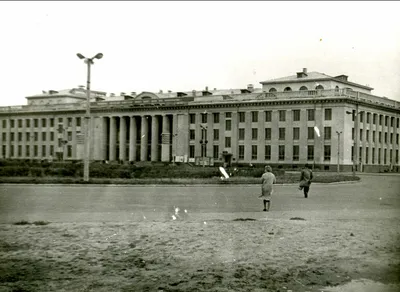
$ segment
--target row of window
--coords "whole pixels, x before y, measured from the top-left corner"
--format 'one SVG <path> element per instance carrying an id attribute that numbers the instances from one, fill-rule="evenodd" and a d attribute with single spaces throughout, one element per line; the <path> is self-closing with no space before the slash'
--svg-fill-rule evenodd
<path id="1" fill-rule="evenodd" d="M 332 131 L 331 127 L 324 127 L 323 136 L 323 140 L 331 140 L 332 136 Z M 288 138 L 286 134 L 286 128 L 278 128 L 278 140 L 285 140 Z M 293 127 L 293 133 L 292 140 L 299 140 L 301 132 L 300 127 Z M 313 127 L 307 127 L 307 139 L 311 140 L 315 139 L 315 131 Z M 258 140 L 259 132 L 259 128 L 251 128 L 251 140 Z M 265 140 L 271 140 L 272 134 L 272 128 L 264 128 L 264 134 Z M 245 140 L 245 128 L 238 128 L 238 140 L 240 141 Z M 219 138 L 219 129 L 213 129 L 213 140 L 218 142 Z M 190 140 L 196 140 L 195 130 L 190 128 L 189 136 Z M 382 136 L 382 132 L 378 132 L 378 140 L 381 144 Z M 388 133 L 384 133 L 385 143 L 388 143 Z M 364 131 L 360 130 L 360 141 L 363 141 L 363 132 Z M 393 143 L 393 133 L 390 133 L 390 143 Z M 399 144 L 399 134 L 396 134 L 396 143 Z M 375 142 L 375 132 L 373 130 L 372 141 Z M 369 141 L 369 130 L 367 130 L 367 140 L 365 141 Z M 353 130 L 352 137 L 354 141 L 354 127 Z M 227 138 L 231 137 L 224 137 Z"/>
<path id="2" fill-rule="evenodd" d="M 382 152 L 383 154 L 383 164 L 393 163 L 392 162 L 393 156 L 393 150 L 391 149 L 371 148 L 371 159 L 370 161 L 369 152 L 369 147 L 365 147 L 365 155 L 364 157 L 363 147 L 359 147 L 359 155 L 360 161 L 366 164 L 372 163 L 373 164 L 378 163 L 376 164 L 381 164 L 382 160 Z M 399 161 L 399 150 L 395 150 L 395 163 L 397 164 Z M 352 161 L 354 161 L 354 146 L 352 146 L 351 153 Z M 388 158 L 388 154 L 389 152 L 389 156 Z"/>
<path id="3" fill-rule="evenodd" d="M 13 147 L 10 148 L 10 157 L 31 157 L 31 149 L 29 145 L 25 145 L 25 154 L 22 153 L 23 149 L 22 145 L 17 146 L 17 152 L 16 154 Z M 40 157 L 54 156 L 54 145 L 50 145 L 50 146 L 51 147 L 47 148 L 46 145 L 42 145 L 42 151 Z M 33 149 L 32 157 L 39 157 L 39 146 L 34 144 Z M 67 157 L 70 158 L 72 157 L 72 148 L 71 144 L 66 146 L 67 153 Z M 6 145 L 2 145 L 2 156 L 6 158 L 7 152 Z M 49 150 L 47 153 L 47 149 Z"/>
<path id="4" fill-rule="evenodd" d="M 39 133 L 40 132 L 28 133 L 17 132 L 19 133 L 10 132 L 10 141 L 12 142 L 16 141 L 20 142 L 23 141 L 23 134 L 25 134 L 25 140 L 26 142 L 35 141 L 39 141 L 39 136 L 41 133 L 41 140 L 42 142 L 46 142 L 48 137 L 47 132 L 43 132 Z M 55 135 L 54 136 L 55 132 L 50 132 L 49 139 L 49 141 L 54 141 Z M 68 141 L 72 141 L 72 132 L 67 132 L 67 139 Z M 2 141 L 5 142 L 7 141 L 7 135 L 6 133 L 2 133 Z"/>
<path id="5" fill-rule="evenodd" d="M 369 161 L 369 149 L 370 148 L 366 147 L 365 159 L 363 160 L 366 164 L 370 163 L 374 164 L 376 163 L 381 164 L 381 158 L 382 148 L 372 148 L 372 154 L 371 161 Z M 383 164 L 391 163 L 392 159 L 393 151 L 392 149 L 383 149 Z M 300 161 L 300 145 L 293 145 L 292 156 L 292 161 Z M 278 145 L 278 150 L 277 157 L 279 161 L 284 161 L 285 157 L 286 145 Z M 307 145 L 307 161 L 314 161 L 314 145 Z M 324 161 L 331 161 L 331 145 L 324 145 Z M 268 161 L 272 159 L 271 149 L 271 145 L 265 145 L 264 160 Z M 257 145 L 251 145 L 251 160 L 258 160 L 258 149 L 259 149 Z M 245 152 L 245 145 L 239 145 L 238 154 L 238 160 L 244 160 Z M 219 145 L 213 145 L 213 159 L 220 159 L 220 152 Z M 195 158 L 195 145 L 190 145 L 189 152 L 189 158 Z M 201 152 L 202 157 L 207 157 L 207 151 L 206 147 L 202 147 Z M 399 150 L 395 150 L 395 163 L 399 163 Z M 360 157 L 362 157 L 362 147 L 360 147 Z M 352 158 L 354 155 L 354 147 L 352 147 Z M 387 157 L 387 153 L 389 153 L 389 157 Z"/>
<path id="6" fill-rule="evenodd" d="M 53 118 L 48 119 L 44 118 L 40 119 L 34 118 L 36 119 L 32 119 L 33 121 L 33 127 L 37 128 L 38 126 L 39 128 L 39 120 L 41 123 L 40 127 L 47 127 L 47 120 L 49 121 L 49 127 L 54 127 L 55 119 Z M 10 128 L 15 128 L 16 124 L 18 128 L 23 128 L 23 119 L 10 119 Z M 72 127 L 72 124 L 73 118 L 66 118 L 68 127 Z M 81 118 L 77 116 L 76 121 L 76 126 L 79 127 L 81 126 Z M 31 119 L 25 119 L 27 128 L 31 127 L 31 123 Z M 7 126 L 7 120 L 2 120 L 2 128 L 6 128 Z M 58 123 L 61 124 L 63 123 L 63 118 L 58 118 Z"/>
<path id="7" fill-rule="evenodd" d="M 307 121 L 314 121 L 315 117 L 315 109 L 307 109 Z M 279 110 L 278 113 L 279 117 L 279 121 L 286 121 L 287 110 Z M 258 122 L 259 118 L 259 111 L 251 111 L 251 122 Z M 293 121 L 300 121 L 300 110 L 292 110 Z M 246 112 L 238 112 L 238 118 L 240 123 L 244 123 L 246 120 Z M 332 109 L 326 108 L 325 111 L 325 120 L 332 120 Z M 265 122 L 272 122 L 272 111 L 265 111 Z M 213 123 L 220 123 L 220 113 L 213 113 Z M 201 123 L 207 123 L 208 115 L 207 113 L 201 113 Z M 191 125 L 196 123 L 196 114 L 190 114 L 189 120 Z M 225 119 L 229 120 L 232 116 L 232 112 L 225 112 Z"/>
<path id="8" fill-rule="evenodd" d="M 392 144 L 393 142 L 394 137 L 394 133 L 390 133 L 384 132 L 386 133 L 378 132 L 378 143 L 382 143 L 382 134 L 384 134 L 384 143 L 388 143 Z M 363 129 L 360 129 L 359 134 L 359 138 L 358 136 L 359 141 L 363 141 L 370 142 L 371 140 L 370 134 L 370 130 L 366 130 L 365 132 L 365 136 L 363 135 L 364 133 Z M 372 142 L 376 142 L 376 131 L 372 131 Z M 396 134 L 396 144 L 399 144 L 399 134 Z M 352 138 L 354 141 L 355 132 L 354 128 L 352 128 Z"/>
<path id="9" fill-rule="evenodd" d="M 400 124 L 400 118 L 397 118 L 378 114 L 374 113 L 367 112 L 367 114 L 363 111 L 358 113 L 359 118 L 359 122 L 362 123 L 365 121 L 368 125 L 371 121 L 371 115 L 372 117 L 372 124 L 376 125 L 377 124 L 387 126 L 394 127 L 395 123 L 397 124 L 397 128 L 399 128 Z M 356 116 L 356 112 L 357 111 L 353 110 L 352 119 L 354 121 Z"/>

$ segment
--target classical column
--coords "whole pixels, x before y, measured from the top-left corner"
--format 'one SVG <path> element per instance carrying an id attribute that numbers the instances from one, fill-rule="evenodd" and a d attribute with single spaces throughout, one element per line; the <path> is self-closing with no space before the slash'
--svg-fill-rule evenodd
<path id="1" fill-rule="evenodd" d="M 120 118 L 120 122 L 119 141 L 119 160 L 125 161 L 126 159 L 126 121 L 124 117 L 122 115 Z"/>
<path id="2" fill-rule="evenodd" d="M 169 162 L 170 160 L 170 130 L 169 119 L 167 115 L 163 115 L 162 126 L 162 142 L 161 149 L 162 151 L 161 156 L 162 154 L 161 160 L 164 162 Z"/>
<path id="3" fill-rule="evenodd" d="M 151 139 L 151 161 L 158 161 L 159 159 L 158 146 L 159 142 L 159 138 L 158 134 L 159 130 L 159 124 L 158 117 L 154 115 L 153 115 L 151 120 L 152 124 Z"/>
<path id="4" fill-rule="evenodd" d="M 110 134 L 109 153 L 109 160 L 111 161 L 115 161 L 116 159 L 116 144 L 117 134 L 116 121 L 116 117 L 110 117 Z"/>
<path id="5" fill-rule="evenodd" d="M 137 140 L 137 129 L 136 118 L 134 117 L 130 117 L 130 124 L 129 143 L 129 161 L 136 161 L 137 157 L 136 158 Z"/>
<path id="6" fill-rule="evenodd" d="M 148 116 L 142 116 L 141 129 L 141 138 L 140 157 L 140 161 L 147 161 L 148 151 Z"/>

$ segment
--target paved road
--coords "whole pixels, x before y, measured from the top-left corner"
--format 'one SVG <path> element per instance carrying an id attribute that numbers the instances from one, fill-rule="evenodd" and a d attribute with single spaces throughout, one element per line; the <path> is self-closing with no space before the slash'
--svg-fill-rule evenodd
<path id="1" fill-rule="evenodd" d="M 256 185 L 240 186 L 118 186 L 70 185 L 18 185 L 6 184 L 0 185 L 0 223 L 6 223 L 24 220 L 32 221 L 41 220 L 53 222 L 82 222 L 131 221 L 153 220 L 160 221 L 171 220 L 174 213 L 174 207 L 179 207 L 181 216 L 186 220 L 203 220 L 245 218 L 253 218 L 258 219 L 266 217 L 275 218 L 298 216 L 309 219 L 318 218 L 330 219 L 373 218 L 381 217 L 400 218 L 400 176 L 390 175 L 386 176 L 362 175 L 362 182 L 339 184 L 312 184 L 309 199 L 303 198 L 301 193 L 295 185 L 276 185 L 270 213 L 262 212 L 262 202 L 257 198 L 261 187 Z"/>

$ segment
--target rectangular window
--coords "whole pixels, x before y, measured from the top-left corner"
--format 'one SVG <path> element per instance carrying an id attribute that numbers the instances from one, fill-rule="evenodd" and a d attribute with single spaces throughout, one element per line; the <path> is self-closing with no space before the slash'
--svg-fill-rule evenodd
<path id="1" fill-rule="evenodd" d="M 39 124 L 38 119 L 34 119 L 34 127 L 37 128 L 38 126 L 38 122 Z"/>
<path id="2" fill-rule="evenodd" d="M 369 136 L 370 132 L 369 130 L 366 130 L 366 137 L 365 137 L 367 142 L 369 142 L 370 138 Z"/>
<path id="3" fill-rule="evenodd" d="M 7 120 L 3 120 L 2 123 L 2 127 L 5 128 L 7 127 Z M 4 155 L 3 154 L 3 156 L 4 156 Z"/>
<path id="4" fill-rule="evenodd" d="M 67 118 L 67 127 L 72 127 L 72 118 Z"/>
<path id="5" fill-rule="evenodd" d="M 54 118 L 50 118 L 50 127 L 54 127 Z M 77 121 L 79 120 L 80 122 L 80 118 L 77 118 Z M 80 126 L 80 124 L 78 125 L 78 122 L 77 122 L 77 126 L 79 126 Z"/>
<path id="6" fill-rule="evenodd" d="M 26 145 L 26 156 L 29 157 L 30 155 L 30 146 L 28 145 Z"/>
<path id="7" fill-rule="evenodd" d="M 285 160 L 285 145 L 279 145 L 278 151 L 279 151 L 278 159 L 281 160 Z"/>
<path id="8" fill-rule="evenodd" d="M 373 114 L 373 124 L 376 124 L 377 114 Z"/>
<path id="9" fill-rule="evenodd" d="M 47 125 L 47 120 L 43 118 L 41 121 L 42 121 L 42 125 L 41 125 L 44 129 Z"/>
<path id="10" fill-rule="evenodd" d="M 14 120 L 10 120 L 10 127 L 13 128 L 15 127 L 15 121 Z"/>
<path id="11" fill-rule="evenodd" d="M 257 145 L 252 145 L 252 160 L 256 160 L 257 158 Z"/>
<path id="12" fill-rule="evenodd" d="M 394 143 L 393 142 L 393 133 L 390 133 L 390 144 Z"/>
<path id="13" fill-rule="evenodd" d="M 218 113 L 213 113 L 213 121 L 215 124 L 219 123 L 220 119 L 220 114 Z"/>
<path id="14" fill-rule="evenodd" d="M 38 141 L 38 136 L 39 136 L 38 132 L 35 132 L 34 135 L 34 141 Z"/>
<path id="15" fill-rule="evenodd" d="M 201 115 L 202 123 L 207 123 L 207 113 L 202 113 Z"/>
<path id="16" fill-rule="evenodd" d="M 384 149 L 384 164 L 387 164 L 387 149 Z"/>
<path id="17" fill-rule="evenodd" d="M 68 132 L 67 136 L 67 140 L 70 141 L 72 141 L 72 132 Z"/>
<path id="18" fill-rule="evenodd" d="M 42 141 L 46 141 L 46 135 L 47 133 L 46 132 L 42 132 Z M 71 132 L 71 134 L 72 134 L 72 133 Z"/>
<path id="19" fill-rule="evenodd" d="M 26 119 L 26 127 L 28 127 L 28 129 L 31 125 L 30 124 L 31 120 L 30 119 Z"/>
<path id="20" fill-rule="evenodd" d="M 226 120 L 225 123 L 225 130 L 227 131 L 231 131 L 231 120 Z"/>
<path id="21" fill-rule="evenodd" d="M 399 150 L 396 150 L 396 156 L 395 160 L 396 164 L 399 163 Z"/>
<path id="22" fill-rule="evenodd" d="M 387 140 L 388 136 L 387 134 L 389 134 L 385 132 L 384 135 L 384 143 L 387 143 L 388 139 Z"/>
<path id="23" fill-rule="evenodd" d="M 72 147 L 73 146 L 69 145 L 67 147 L 67 157 L 70 157 L 68 158 L 72 157 Z"/>
<path id="24" fill-rule="evenodd" d="M 389 117 L 387 116 L 385 116 L 385 126 L 388 126 Z"/>
<path id="25" fill-rule="evenodd" d="M 313 140 L 314 138 L 314 131 L 313 127 L 308 127 L 308 140 Z"/>
<path id="26" fill-rule="evenodd" d="M 271 160 L 271 145 L 265 145 L 265 160 Z"/>
<path id="27" fill-rule="evenodd" d="M 14 157 L 14 147 L 11 147 L 10 150 L 10 156 L 13 157 Z"/>
<path id="28" fill-rule="evenodd" d="M 294 127 L 293 130 L 293 140 L 299 140 L 300 134 L 300 128 L 298 127 Z"/>
<path id="29" fill-rule="evenodd" d="M 324 161 L 330 161 L 331 159 L 331 146 L 329 145 L 324 145 Z"/>
<path id="30" fill-rule="evenodd" d="M 189 137 L 190 135 L 190 140 L 195 140 L 195 130 L 194 129 L 190 129 L 189 135 L 190 133 Z"/>
<path id="31" fill-rule="evenodd" d="M 10 132 L 10 141 L 14 141 L 15 139 L 15 135 L 13 131 L 11 134 Z"/>
<path id="32" fill-rule="evenodd" d="M 195 114 L 191 114 L 189 115 L 190 123 L 191 124 L 195 124 L 196 120 L 196 115 Z"/>
<path id="33" fill-rule="evenodd" d="M 213 132 L 213 139 L 214 141 L 218 141 L 219 139 L 219 129 L 214 129 Z"/>
<path id="34" fill-rule="evenodd" d="M 307 112 L 307 120 L 310 121 L 314 121 L 315 119 L 315 113 L 314 109 L 308 109 Z"/>
<path id="35" fill-rule="evenodd" d="M 265 128 L 265 140 L 271 140 L 271 128 Z"/>
<path id="36" fill-rule="evenodd" d="M 381 148 L 378 148 L 378 164 L 381 164 Z"/>
<path id="37" fill-rule="evenodd" d="M 372 164 L 376 163 L 375 162 L 375 148 L 372 148 Z"/>
<path id="38" fill-rule="evenodd" d="M 279 121 L 285 121 L 286 119 L 286 111 L 284 110 L 279 110 Z"/>
<path id="39" fill-rule="evenodd" d="M 394 127 L 394 117 L 391 117 L 391 121 L 390 126 L 393 127 Z"/>
<path id="40" fill-rule="evenodd" d="M 6 155 L 6 145 L 3 145 L 2 148 L 2 156 L 5 157 Z"/>
<path id="41" fill-rule="evenodd" d="M 396 143 L 398 146 L 399 142 L 399 134 L 396 134 Z"/>
<path id="42" fill-rule="evenodd" d="M 219 157 L 219 146 L 217 145 L 213 145 L 213 158 L 217 160 Z"/>
<path id="43" fill-rule="evenodd" d="M 239 112 L 239 121 L 240 123 L 244 123 L 245 121 L 245 113 L 243 112 Z"/>
<path id="44" fill-rule="evenodd" d="M 50 145 L 50 155 L 53 156 L 54 154 L 54 145 Z"/>
<path id="45" fill-rule="evenodd" d="M 397 118 L 397 128 L 399 128 L 400 126 L 400 118 Z"/>
<path id="46" fill-rule="evenodd" d="M 327 108 L 326 110 L 325 108 L 325 120 L 332 120 L 332 109 Z"/>
<path id="47" fill-rule="evenodd" d="M 44 145 L 42 145 L 42 157 L 45 157 L 46 155 L 46 146 Z M 67 146 L 70 147 L 72 148 L 72 146 Z"/>
<path id="48" fill-rule="evenodd" d="M 20 131 L 18 134 L 18 141 L 21 142 L 22 140 L 22 134 Z"/>
<path id="49" fill-rule="evenodd" d="M 367 115 L 367 121 L 365 122 L 370 123 L 370 119 L 371 113 L 368 112 Z"/>
<path id="50" fill-rule="evenodd" d="M 231 146 L 231 137 L 225 137 L 225 146 L 226 148 L 230 148 Z"/>
<path id="51" fill-rule="evenodd" d="M 38 146 L 36 145 L 34 145 L 34 157 L 37 157 L 38 155 Z"/>
<path id="52" fill-rule="evenodd" d="M 300 121 L 300 110 L 293 110 L 293 121 Z"/>
<path id="53" fill-rule="evenodd" d="M 382 141 L 382 132 L 379 132 L 378 135 L 378 142 L 381 143 Z"/>
<path id="54" fill-rule="evenodd" d="M 324 139 L 327 140 L 331 140 L 331 127 L 324 127 Z"/>
<path id="55" fill-rule="evenodd" d="M 3 141 L 7 141 L 6 134 L 7 133 L 2 133 L 2 139 Z"/>
<path id="56" fill-rule="evenodd" d="M 369 162 L 369 147 L 366 147 L 366 151 L 365 155 L 366 153 L 365 163 L 368 164 Z"/>
<path id="57" fill-rule="evenodd" d="M 376 135 L 376 131 L 373 131 L 372 136 L 372 141 L 375 142 L 376 141 L 375 137 Z"/>
<path id="58" fill-rule="evenodd" d="M 239 140 L 244 140 L 245 138 L 245 129 L 243 128 L 239 128 Z"/>
<path id="59" fill-rule="evenodd" d="M 226 112 L 225 115 L 226 118 L 231 118 L 231 114 L 233 113 L 230 112 Z"/>
<path id="60" fill-rule="evenodd" d="M 354 137 L 355 133 L 354 128 L 352 128 L 352 140 L 354 140 Z"/>
<path id="61" fill-rule="evenodd" d="M 360 129 L 360 133 L 359 140 L 362 141 L 363 139 L 363 131 L 364 130 Z"/>
<path id="62" fill-rule="evenodd" d="M 299 145 L 293 145 L 293 161 L 298 161 L 299 159 Z"/>
<path id="63" fill-rule="evenodd" d="M 313 160 L 314 158 L 314 146 L 312 145 L 308 145 L 307 148 L 307 160 Z"/>
<path id="64" fill-rule="evenodd" d="M 18 119 L 18 128 L 22 128 L 22 120 L 20 119 Z"/>
<path id="65" fill-rule="evenodd" d="M 266 111 L 265 114 L 265 121 L 267 122 L 271 122 L 272 118 L 272 111 Z"/>
<path id="66" fill-rule="evenodd" d="M 190 145 L 189 148 L 189 158 L 194 158 L 195 156 L 195 147 L 194 145 Z"/>
<path id="67" fill-rule="evenodd" d="M 239 145 L 239 150 L 238 148 L 239 152 L 239 156 L 238 159 L 241 160 L 245 159 L 244 158 L 245 149 L 244 147 L 246 146 L 242 145 Z"/>
<path id="68" fill-rule="evenodd" d="M 379 115 L 379 125 L 382 125 L 383 121 L 383 115 Z"/>
<path id="69" fill-rule="evenodd" d="M 364 113 L 362 112 L 359 113 L 360 119 L 360 123 L 363 123 L 364 117 Z"/>
<path id="70" fill-rule="evenodd" d="M 285 128 L 279 128 L 279 140 L 285 140 Z"/>
<path id="71" fill-rule="evenodd" d="M 54 132 L 51 132 L 50 135 L 50 141 L 54 141 Z"/>
<path id="72" fill-rule="evenodd" d="M 25 136 L 26 134 L 26 141 L 29 142 L 30 140 L 30 133 L 26 133 Z"/>
<path id="73" fill-rule="evenodd" d="M 58 123 L 60 123 L 58 124 L 63 123 L 63 118 L 59 117 L 61 118 L 58 118 Z"/>
<path id="74" fill-rule="evenodd" d="M 258 122 L 258 112 L 257 111 L 253 111 L 252 113 L 251 111 L 252 118 L 252 122 Z"/>
<path id="75" fill-rule="evenodd" d="M 252 140 L 257 140 L 258 138 L 258 129 L 256 128 L 252 128 Z"/>

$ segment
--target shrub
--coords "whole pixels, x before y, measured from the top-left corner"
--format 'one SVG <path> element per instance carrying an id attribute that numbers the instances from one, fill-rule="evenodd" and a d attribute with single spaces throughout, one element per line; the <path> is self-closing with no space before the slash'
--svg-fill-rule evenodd
<path id="1" fill-rule="evenodd" d="M 25 220 L 20 220 L 22 221 L 15 222 L 14 225 L 27 225 L 31 224 L 31 223 Z"/>
<path id="2" fill-rule="evenodd" d="M 43 175 L 43 169 L 38 167 L 34 167 L 30 168 L 30 176 L 35 177 L 42 177 Z"/>
<path id="3" fill-rule="evenodd" d="M 7 176 L 11 177 L 16 176 L 28 176 L 29 174 L 29 167 L 23 166 L 5 166 L 0 168 L 0 176 Z"/>

